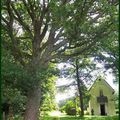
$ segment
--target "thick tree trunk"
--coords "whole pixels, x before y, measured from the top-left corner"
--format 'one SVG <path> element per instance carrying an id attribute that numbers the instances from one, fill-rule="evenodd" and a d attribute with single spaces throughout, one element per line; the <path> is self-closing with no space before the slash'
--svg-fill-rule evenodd
<path id="1" fill-rule="evenodd" d="M 28 101 L 27 102 L 26 109 L 24 117 L 24 120 L 37 120 L 38 115 L 39 111 L 40 104 L 41 94 L 41 89 L 40 88 L 36 88 L 32 90 L 31 90 L 28 96 Z"/>
<path id="2" fill-rule="evenodd" d="M 84 115 L 84 111 L 83 102 L 83 98 L 82 89 L 82 85 L 79 77 L 79 73 L 78 68 L 79 70 L 78 65 L 78 60 L 76 58 L 76 71 L 77 83 L 79 95 L 79 98 L 81 110 L 80 116 L 83 117 Z"/>

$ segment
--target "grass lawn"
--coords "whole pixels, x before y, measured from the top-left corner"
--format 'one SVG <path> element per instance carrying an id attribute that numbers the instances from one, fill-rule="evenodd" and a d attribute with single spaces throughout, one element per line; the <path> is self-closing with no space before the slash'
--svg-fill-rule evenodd
<path id="1" fill-rule="evenodd" d="M 89 116 L 86 116 L 83 118 L 71 116 L 61 117 L 55 117 L 47 116 L 49 117 L 45 117 L 41 120 L 119 120 L 119 117 L 117 116 L 107 116 L 103 117 L 99 116 L 91 116 L 93 117 Z"/>

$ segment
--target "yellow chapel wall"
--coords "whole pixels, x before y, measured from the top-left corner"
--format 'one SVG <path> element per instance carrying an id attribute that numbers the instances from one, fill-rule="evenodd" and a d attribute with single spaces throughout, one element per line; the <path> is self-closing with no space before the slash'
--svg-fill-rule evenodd
<path id="1" fill-rule="evenodd" d="M 91 97 L 89 103 L 89 112 L 91 115 L 91 110 L 93 107 L 94 111 L 95 116 L 96 115 L 100 115 L 100 105 L 97 101 L 97 97 L 99 96 L 99 92 L 101 88 L 103 90 L 103 94 L 105 97 L 106 95 L 108 99 L 108 103 L 105 103 L 105 110 L 108 116 L 109 115 L 115 115 L 115 102 L 111 100 L 115 99 L 114 98 L 114 95 L 112 94 L 113 92 L 111 88 L 106 84 L 104 80 L 98 81 L 100 80 L 97 80 L 93 87 L 92 87 L 90 91 Z"/>

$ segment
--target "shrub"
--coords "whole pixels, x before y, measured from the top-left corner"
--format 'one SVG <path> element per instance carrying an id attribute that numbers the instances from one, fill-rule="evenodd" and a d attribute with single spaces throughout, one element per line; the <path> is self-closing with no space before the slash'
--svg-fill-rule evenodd
<path id="1" fill-rule="evenodd" d="M 65 105 L 61 107 L 60 110 L 61 112 L 65 112 Z"/>
<path id="2" fill-rule="evenodd" d="M 89 115 L 89 112 L 88 111 L 84 111 L 84 115 Z"/>
<path id="3" fill-rule="evenodd" d="M 64 112 L 65 111 L 67 115 L 73 115 L 80 114 L 80 108 L 76 106 L 75 102 L 74 102 L 71 100 L 70 100 L 59 110 L 62 112 Z"/>

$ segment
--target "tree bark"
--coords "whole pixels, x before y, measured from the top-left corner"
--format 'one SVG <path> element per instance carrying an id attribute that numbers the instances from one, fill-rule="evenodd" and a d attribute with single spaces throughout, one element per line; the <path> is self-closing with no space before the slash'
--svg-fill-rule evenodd
<path id="1" fill-rule="evenodd" d="M 36 88 L 30 91 L 29 96 L 28 94 L 28 99 L 26 107 L 26 110 L 24 116 L 24 120 L 37 120 L 39 111 L 41 96 L 41 90 L 39 86 L 38 88 Z"/>
<path id="2" fill-rule="evenodd" d="M 78 63 L 78 59 L 76 59 L 76 71 L 77 83 L 79 95 L 79 98 L 81 110 L 80 116 L 83 117 L 84 115 L 84 109 L 83 104 L 83 100 L 82 87 L 82 82 L 80 82 L 79 73 L 78 68 L 79 70 Z"/>

